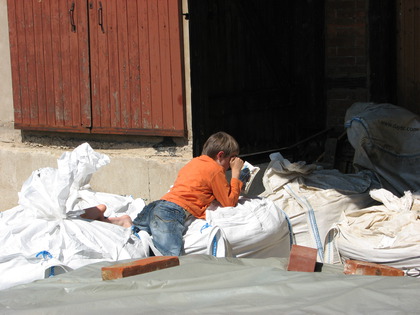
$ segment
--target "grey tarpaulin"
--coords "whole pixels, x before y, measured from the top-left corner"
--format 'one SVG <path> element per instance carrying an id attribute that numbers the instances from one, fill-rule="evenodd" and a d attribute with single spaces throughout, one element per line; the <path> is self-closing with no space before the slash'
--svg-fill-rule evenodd
<path id="1" fill-rule="evenodd" d="M 343 275 L 341 266 L 333 265 L 324 265 L 322 271 L 313 273 L 285 271 L 288 259 L 276 258 L 257 259 L 245 258 L 219 258 L 202 255 L 181 256 L 179 266 L 116 280 L 106 281 L 101 280 L 101 267 L 113 264 L 112 262 L 102 262 L 86 266 L 71 272 L 0 291 L 0 314 L 142 314 L 235 314 L 239 313 L 262 314 L 277 314 L 281 313 L 294 314 L 386 314 L 390 313 L 401 314 L 418 313 L 420 305 L 419 299 L 420 283 L 418 279 L 407 277 L 390 277 Z"/>

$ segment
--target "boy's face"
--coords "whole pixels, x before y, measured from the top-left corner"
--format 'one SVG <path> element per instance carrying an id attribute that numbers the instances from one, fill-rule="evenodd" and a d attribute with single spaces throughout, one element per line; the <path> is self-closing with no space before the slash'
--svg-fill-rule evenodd
<path id="1" fill-rule="evenodd" d="M 226 155 L 225 154 L 223 151 L 221 151 L 217 154 L 216 161 L 216 162 L 224 168 L 225 172 L 230 168 L 230 162 L 237 157 L 238 154 L 236 153 L 229 155 L 230 156 Z"/>

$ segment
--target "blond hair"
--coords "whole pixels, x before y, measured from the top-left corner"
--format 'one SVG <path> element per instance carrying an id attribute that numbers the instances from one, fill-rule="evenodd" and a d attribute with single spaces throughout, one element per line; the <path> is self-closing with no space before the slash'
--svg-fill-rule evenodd
<path id="1" fill-rule="evenodd" d="M 229 156 L 233 154 L 239 154 L 239 145 L 235 139 L 230 135 L 224 132 L 217 132 L 210 136 L 205 143 L 202 151 L 202 155 L 206 155 L 214 159 L 215 159 L 217 154 L 221 151 L 223 151 L 225 156 Z"/>

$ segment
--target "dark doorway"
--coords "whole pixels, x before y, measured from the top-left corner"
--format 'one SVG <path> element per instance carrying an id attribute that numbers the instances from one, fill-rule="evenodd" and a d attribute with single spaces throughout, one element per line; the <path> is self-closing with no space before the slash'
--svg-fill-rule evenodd
<path id="1" fill-rule="evenodd" d="M 233 135 L 241 145 L 241 153 L 251 154 L 290 146 L 324 129 L 326 113 L 324 90 L 324 1 L 232 0 L 189 0 L 192 103 L 193 135 L 194 155 L 199 155 L 203 144 L 209 135 L 216 131 L 223 130 Z"/>

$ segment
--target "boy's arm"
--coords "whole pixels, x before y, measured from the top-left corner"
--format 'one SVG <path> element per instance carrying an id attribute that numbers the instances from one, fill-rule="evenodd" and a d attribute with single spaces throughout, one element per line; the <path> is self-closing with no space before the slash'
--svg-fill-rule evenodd
<path id="1" fill-rule="evenodd" d="M 239 179 L 241 170 L 244 164 L 244 162 L 241 158 L 237 157 L 235 157 L 230 160 L 230 165 L 232 176 L 232 178 L 236 178 Z"/>
<path id="2" fill-rule="evenodd" d="M 232 207 L 236 206 L 238 201 L 243 184 L 238 178 L 232 178 L 230 184 L 226 181 L 226 176 L 223 172 L 219 172 L 214 178 L 212 182 L 213 193 L 217 201 L 224 207 Z"/>

